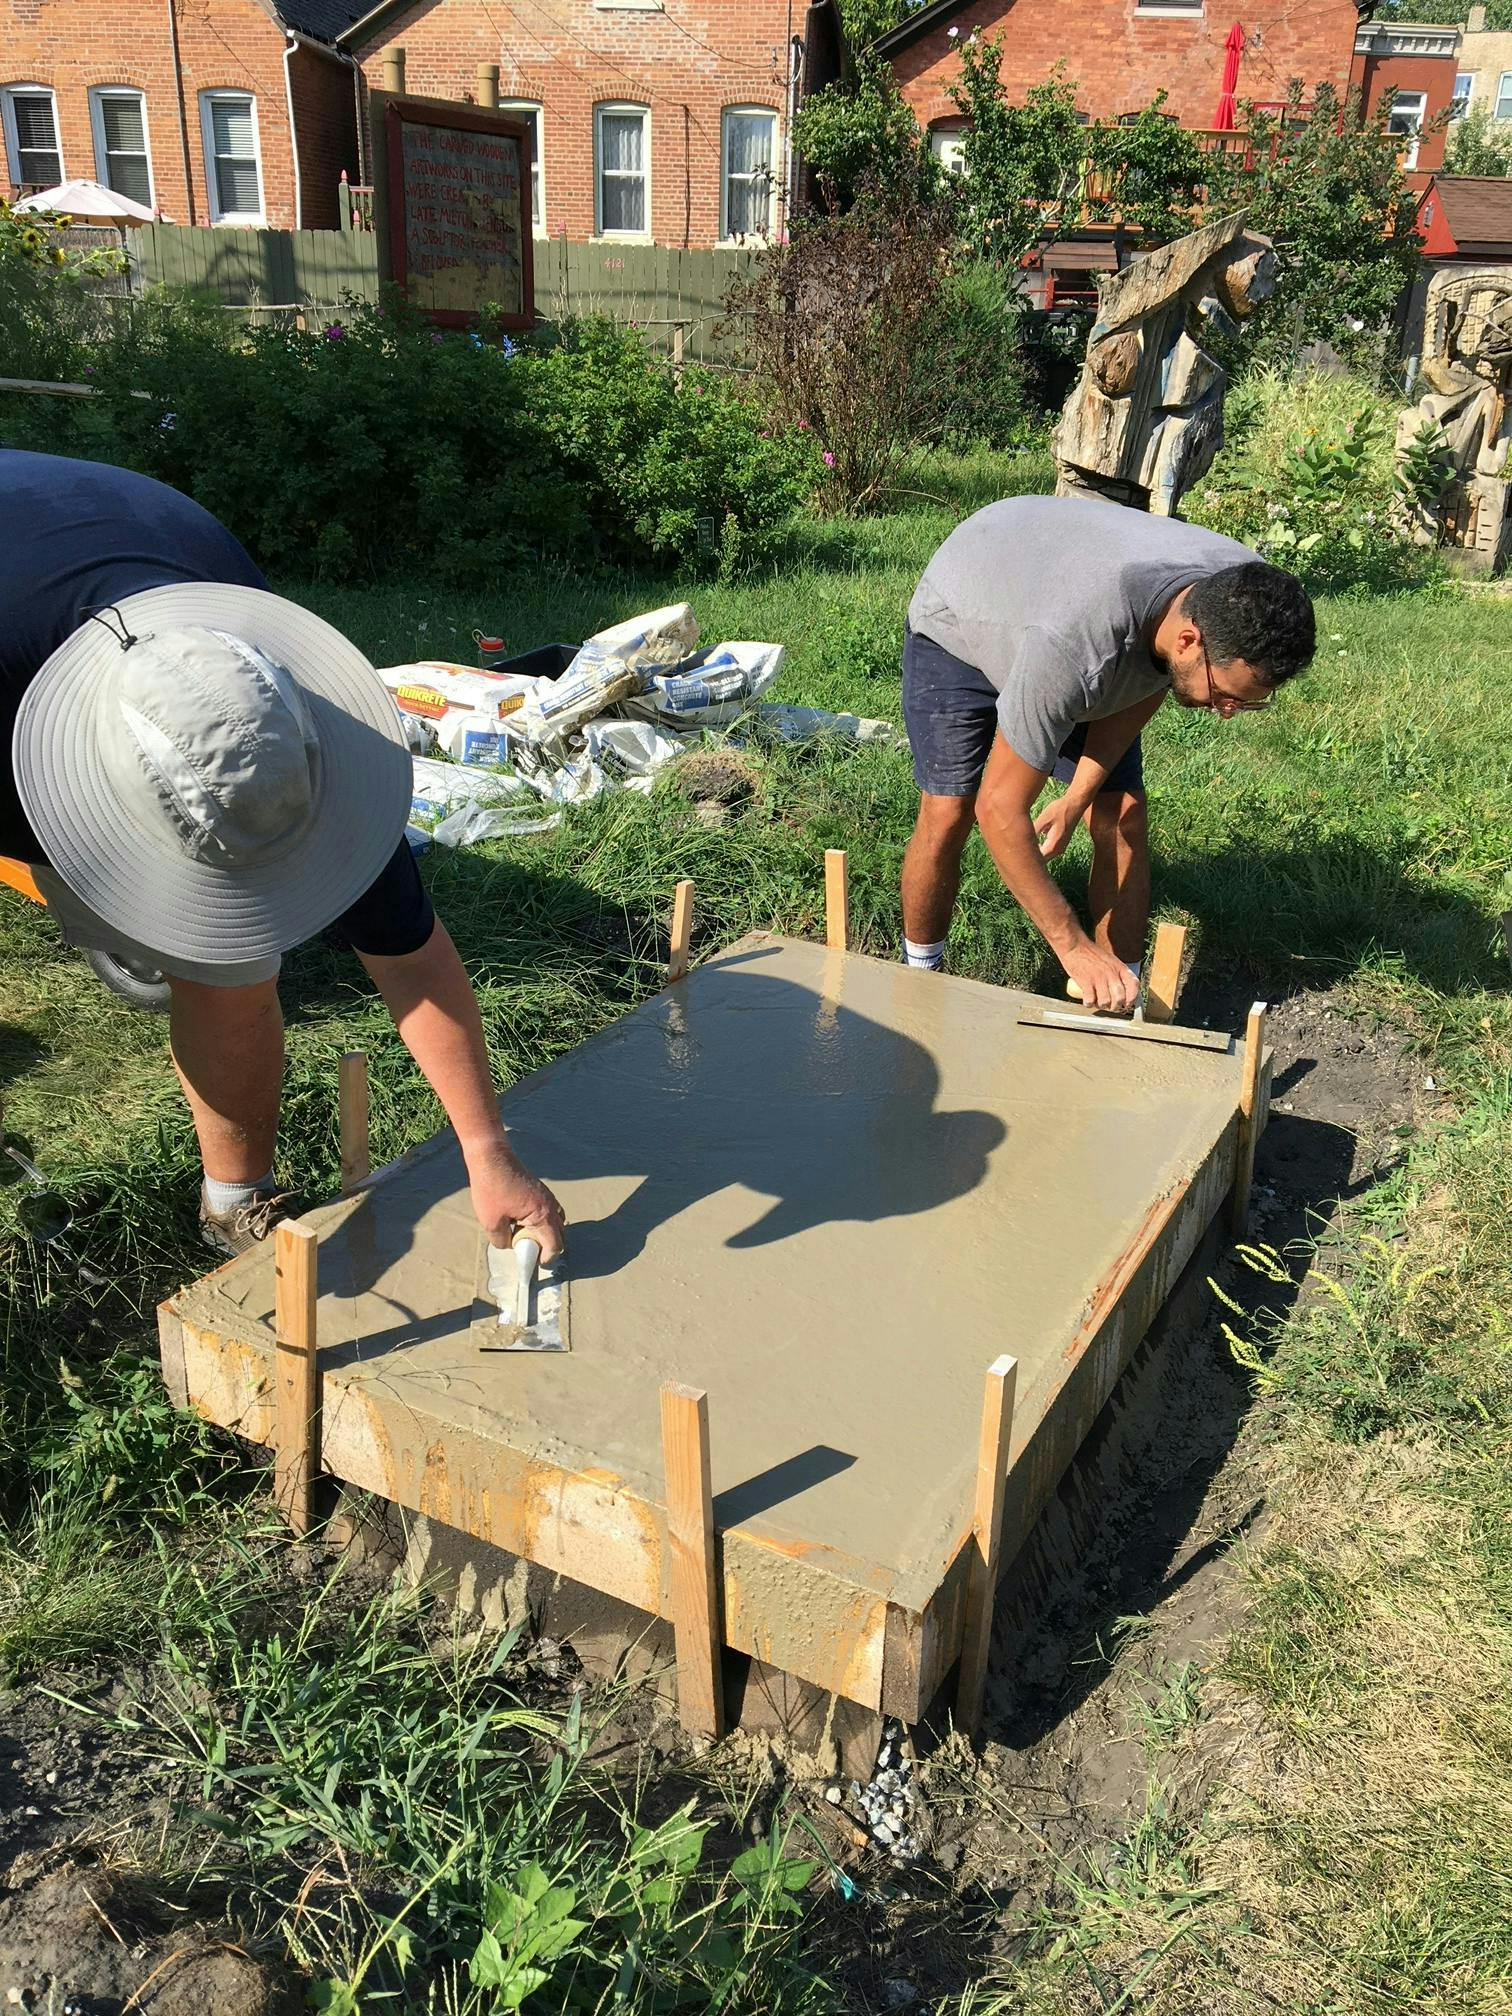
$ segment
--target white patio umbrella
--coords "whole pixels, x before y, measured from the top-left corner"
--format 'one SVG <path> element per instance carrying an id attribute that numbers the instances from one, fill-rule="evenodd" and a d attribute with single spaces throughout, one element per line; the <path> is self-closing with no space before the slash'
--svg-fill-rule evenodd
<path id="1" fill-rule="evenodd" d="M 76 179 L 23 198 L 13 206 L 19 212 L 40 212 L 63 213 L 82 223 L 157 222 L 154 210 L 92 180 Z"/>

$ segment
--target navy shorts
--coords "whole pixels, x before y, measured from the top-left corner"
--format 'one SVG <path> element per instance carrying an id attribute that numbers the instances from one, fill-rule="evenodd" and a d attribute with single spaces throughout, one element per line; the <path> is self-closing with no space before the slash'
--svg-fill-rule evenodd
<path id="1" fill-rule="evenodd" d="M 981 671 L 906 626 L 903 653 L 902 699 L 905 724 L 914 759 L 914 779 L 922 792 L 945 797 L 971 797 L 977 792 L 998 729 L 997 692 Z M 1138 737 L 1109 773 L 1102 792 L 1142 794 L 1144 787 L 1141 745 Z M 1080 723 L 1066 740 L 1052 774 L 1059 782 L 1069 783 L 1085 744 L 1088 725 Z"/>

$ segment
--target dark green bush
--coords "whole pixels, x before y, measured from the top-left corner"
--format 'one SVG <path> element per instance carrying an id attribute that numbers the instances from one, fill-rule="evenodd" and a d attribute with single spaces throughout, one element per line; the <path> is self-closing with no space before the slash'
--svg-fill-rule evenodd
<path id="1" fill-rule="evenodd" d="M 135 306 L 68 365 L 109 395 L 64 413 L 0 408 L 5 440 L 121 463 L 162 479 L 196 498 L 231 528 L 265 568 L 291 578 L 425 572 L 437 580 L 482 581 L 515 564 L 545 561 L 689 564 L 713 555 L 727 569 L 767 557 L 820 472 L 816 450 L 797 433 L 765 423 L 732 380 L 690 367 L 680 386 L 634 333 L 600 321 L 572 325 L 551 348 L 462 332 L 443 335 L 407 312 L 358 306 L 323 328 L 243 327 L 223 309 L 165 294 Z"/>

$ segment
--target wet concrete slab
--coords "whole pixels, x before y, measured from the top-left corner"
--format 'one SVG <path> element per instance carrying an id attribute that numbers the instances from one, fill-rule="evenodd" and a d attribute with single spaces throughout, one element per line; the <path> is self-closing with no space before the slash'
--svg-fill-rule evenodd
<path id="1" fill-rule="evenodd" d="M 983 1373 L 1001 1351 L 1020 1360 L 1010 1517 L 1028 1519 L 1076 1446 L 1075 1417 L 1096 1409 L 1221 1200 L 1232 1174 L 1240 1066 L 1235 1055 L 1019 1025 L 1031 996 L 763 935 L 742 942 L 506 1094 L 502 1107 L 518 1151 L 558 1192 L 570 1218 L 570 1356 L 480 1354 L 472 1330 L 482 1242 L 450 1135 L 421 1147 L 354 1197 L 318 1211 L 324 1463 L 333 1472 L 653 1612 L 665 1612 L 658 1389 L 668 1379 L 707 1389 L 728 1643 L 873 1706 L 885 1697 L 882 1668 L 903 1616 L 915 1631 L 951 1574 L 969 1524 Z M 260 1440 L 269 1436 L 273 1256 L 261 1251 L 185 1290 L 164 1308 L 165 1371 L 182 1398 Z M 956 1611 L 946 1604 L 932 1646 L 896 1655 L 932 1672 L 949 1653 Z"/>

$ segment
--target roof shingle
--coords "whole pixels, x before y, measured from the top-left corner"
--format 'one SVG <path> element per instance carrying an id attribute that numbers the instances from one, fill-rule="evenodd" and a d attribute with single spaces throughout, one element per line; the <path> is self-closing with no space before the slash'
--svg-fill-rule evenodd
<path id="1" fill-rule="evenodd" d="M 1433 185 L 1454 240 L 1462 250 L 1488 246 L 1512 247 L 1512 180 L 1499 177 L 1459 177 L 1439 175 Z"/>

